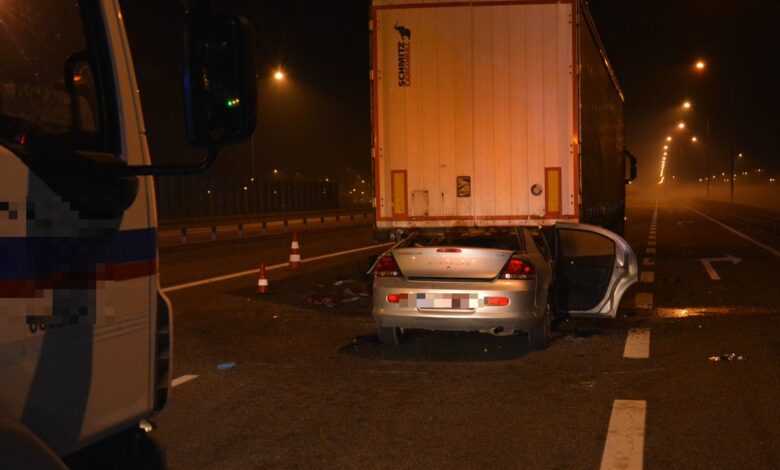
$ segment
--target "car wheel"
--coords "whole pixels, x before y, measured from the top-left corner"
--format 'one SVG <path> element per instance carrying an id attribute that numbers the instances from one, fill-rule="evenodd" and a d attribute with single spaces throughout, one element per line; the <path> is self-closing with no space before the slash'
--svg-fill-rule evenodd
<path id="1" fill-rule="evenodd" d="M 397 346 L 401 343 L 401 339 L 402 333 L 400 328 L 394 327 L 381 327 L 381 325 L 378 329 L 378 334 L 380 341 L 383 345 L 390 346 Z"/>
<path id="2" fill-rule="evenodd" d="M 545 310 L 544 316 L 542 322 L 535 328 L 528 332 L 529 346 L 531 350 L 543 350 L 547 348 L 548 349 L 552 318 L 552 310 L 550 302 L 548 300 Z"/>

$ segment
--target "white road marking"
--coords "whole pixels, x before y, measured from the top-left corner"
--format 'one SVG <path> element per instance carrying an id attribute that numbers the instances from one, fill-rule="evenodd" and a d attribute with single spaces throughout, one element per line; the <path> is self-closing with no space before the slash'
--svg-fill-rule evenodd
<path id="1" fill-rule="evenodd" d="M 171 382 L 171 386 L 174 387 L 185 383 L 195 379 L 199 376 L 197 375 L 184 375 L 175 379 Z"/>
<path id="2" fill-rule="evenodd" d="M 251 275 L 255 275 L 259 274 L 259 269 L 253 269 L 214 277 L 192 282 L 175 285 L 163 288 L 162 292 L 166 293 L 213 283 L 236 278 Z M 359 252 L 395 245 L 395 242 L 390 243 L 372 245 L 354 249 L 303 259 L 301 263 L 306 263 Z M 266 271 L 276 270 L 288 266 L 290 262 L 285 262 L 274 265 L 266 266 Z"/>
<path id="3" fill-rule="evenodd" d="M 704 266 L 707 273 L 712 280 L 720 280 L 719 276 L 712 266 L 712 263 L 718 261 L 730 261 L 735 265 L 742 261 L 741 259 L 731 255 L 726 255 L 725 257 L 715 258 L 701 258 L 700 261 Z"/>
<path id="4" fill-rule="evenodd" d="M 643 400 L 615 400 L 613 406 L 600 468 L 602 470 L 618 469 L 623 470 L 641 470 L 643 466 L 643 456 L 647 402 Z"/>
<path id="5" fill-rule="evenodd" d="M 646 266 L 653 266 L 654 264 L 654 260 L 651 258 L 644 258 L 643 261 L 643 265 Z"/>
<path id="6" fill-rule="evenodd" d="M 653 247 L 649 247 L 646 249 L 646 253 L 649 254 L 654 254 L 656 251 L 657 250 Z"/>
<path id="7" fill-rule="evenodd" d="M 623 356 L 624 358 L 639 359 L 645 359 L 649 358 L 650 352 L 650 328 L 633 328 L 629 330 L 627 337 Z"/>
<path id="8" fill-rule="evenodd" d="M 649 245 L 647 246 L 654 246 L 656 245 L 656 241 L 654 240 L 648 240 L 647 244 Z"/>
<path id="9" fill-rule="evenodd" d="M 654 282 L 654 272 L 652 271 L 642 271 L 640 275 L 640 282 L 646 283 L 650 283 Z"/>
<path id="10" fill-rule="evenodd" d="M 652 234 L 648 236 L 648 240 L 654 240 L 656 239 L 656 235 L 654 234 Z"/>
<path id="11" fill-rule="evenodd" d="M 780 257 L 780 250 L 777 249 L 758 241 L 739 231 L 689 206 L 685 206 L 694 212 L 716 224 L 729 231 L 739 236 L 764 249 L 775 256 Z"/>
<path id="12" fill-rule="evenodd" d="M 639 292 L 635 294 L 634 303 L 635 308 L 646 309 L 652 309 L 653 305 L 653 293 Z"/>

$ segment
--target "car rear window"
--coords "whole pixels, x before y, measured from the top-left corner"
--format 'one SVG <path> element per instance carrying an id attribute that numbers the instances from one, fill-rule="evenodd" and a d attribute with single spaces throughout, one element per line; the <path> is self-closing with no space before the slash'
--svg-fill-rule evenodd
<path id="1" fill-rule="evenodd" d="M 476 229 L 471 228 L 439 230 L 422 230 L 411 235 L 401 246 L 406 248 L 415 247 L 461 247 L 495 249 L 499 250 L 524 251 L 524 248 L 515 228 L 511 227 Z"/>

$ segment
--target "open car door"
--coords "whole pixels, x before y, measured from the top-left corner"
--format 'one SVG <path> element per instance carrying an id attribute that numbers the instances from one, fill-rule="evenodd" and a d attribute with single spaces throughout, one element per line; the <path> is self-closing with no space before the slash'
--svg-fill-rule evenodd
<path id="1" fill-rule="evenodd" d="M 628 243 L 618 235 L 606 229 L 590 225 L 559 223 L 554 226 L 555 234 L 555 295 L 557 310 L 573 317 L 615 318 L 623 293 L 638 280 L 638 266 L 636 257 Z"/>

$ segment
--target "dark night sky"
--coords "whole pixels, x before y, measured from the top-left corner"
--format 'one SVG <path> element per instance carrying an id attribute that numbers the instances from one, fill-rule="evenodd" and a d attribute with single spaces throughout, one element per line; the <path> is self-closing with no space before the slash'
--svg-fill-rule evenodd
<path id="1" fill-rule="evenodd" d="M 780 2 L 776 0 L 590 0 L 592 13 L 626 96 L 626 144 L 640 160 L 640 176 L 650 183 L 656 179 L 663 137 L 673 132 L 673 125 L 683 118 L 689 125 L 688 140 L 693 133 L 705 139 L 705 115 L 711 115 L 713 170 L 727 170 L 727 156 L 732 140 L 735 150 L 746 154 L 745 166 L 780 169 L 776 150 L 780 144 L 779 44 Z M 254 23 L 260 88 L 258 130 L 255 143 L 258 176 L 276 167 L 288 172 L 298 171 L 308 177 L 338 176 L 346 165 L 366 173 L 370 166 L 368 0 L 300 1 L 223 0 L 215 3 L 221 12 L 245 14 Z M 182 11 L 179 1 L 122 0 L 141 90 L 152 153 L 158 162 L 186 159 L 189 151 L 184 139 L 180 83 L 180 22 Z M 217 174 L 245 176 L 250 169 L 248 144 L 227 150 L 213 171 Z M 280 64 L 290 76 L 284 84 L 272 81 L 269 75 Z M 704 76 L 693 73 L 692 64 L 699 57 L 710 65 Z M 694 112 L 682 115 L 679 106 L 686 97 L 694 101 Z M 688 149 L 689 154 L 703 162 L 703 152 Z"/>

